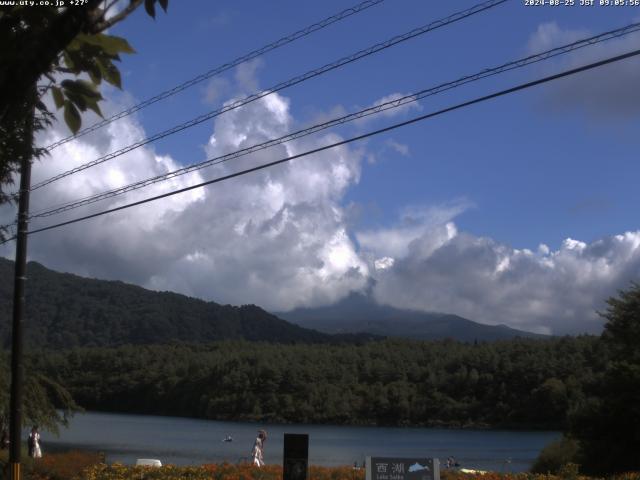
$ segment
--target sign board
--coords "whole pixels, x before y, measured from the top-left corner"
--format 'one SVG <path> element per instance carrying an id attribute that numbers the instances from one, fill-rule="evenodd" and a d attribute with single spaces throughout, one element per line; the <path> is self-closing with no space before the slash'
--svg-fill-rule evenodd
<path id="1" fill-rule="evenodd" d="M 436 458 L 407 458 L 385 457 L 366 457 L 366 480 L 440 480 L 440 475 L 439 460 Z"/>
<path id="2" fill-rule="evenodd" d="M 284 440 L 283 467 L 283 480 L 308 480 L 308 446 L 309 438 L 308 434 L 290 434 L 284 433 Z"/>

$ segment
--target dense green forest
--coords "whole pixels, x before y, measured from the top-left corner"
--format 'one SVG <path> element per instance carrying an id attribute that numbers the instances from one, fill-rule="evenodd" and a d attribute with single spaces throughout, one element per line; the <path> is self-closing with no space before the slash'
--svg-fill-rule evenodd
<path id="1" fill-rule="evenodd" d="M 607 357 L 598 338 L 585 337 L 544 340 L 517 340 L 476 344 L 465 344 L 451 341 L 421 342 L 390 340 L 371 342 L 361 345 L 285 345 L 244 342 L 224 342 L 202 345 L 129 346 L 42 352 L 30 357 L 30 371 L 37 371 L 66 386 L 78 404 L 92 410 L 188 416 L 215 419 L 352 424 L 509 427 L 518 428 L 563 428 L 569 411 L 583 402 L 586 386 L 598 381 Z"/>

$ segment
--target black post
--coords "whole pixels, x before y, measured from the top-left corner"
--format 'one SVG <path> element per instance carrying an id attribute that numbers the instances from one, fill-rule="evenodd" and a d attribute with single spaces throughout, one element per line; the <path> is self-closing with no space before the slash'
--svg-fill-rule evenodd
<path id="1" fill-rule="evenodd" d="M 25 308 L 25 293 L 28 221 L 31 167 L 31 159 L 25 155 L 22 160 L 20 183 L 15 262 L 12 337 L 10 417 L 10 456 L 11 480 L 21 480 L 20 462 L 21 458 L 22 400 L 23 368 L 23 324 Z"/>
<path id="2" fill-rule="evenodd" d="M 306 480 L 309 478 L 308 471 L 308 456 L 309 434 L 294 434 L 284 433 L 284 440 L 283 465 L 283 480 Z"/>

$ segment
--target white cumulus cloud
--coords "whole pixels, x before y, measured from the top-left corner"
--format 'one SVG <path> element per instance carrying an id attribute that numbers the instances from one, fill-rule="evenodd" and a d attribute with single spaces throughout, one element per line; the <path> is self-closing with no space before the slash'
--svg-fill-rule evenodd
<path id="1" fill-rule="evenodd" d="M 403 308 L 452 313 L 487 324 L 505 324 L 515 328 L 544 333 L 560 334 L 586 332 L 599 333 L 603 323 L 595 310 L 604 308 L 604 300 L 640 277 L 640 231 L 629 232 L 588 243 L 569 238 L 555 251 L 542 244 L 535 253 L 527 249 L 517 249 L 491 239 L 458 232 L 452 221 L 423 228 L 414 227 L 414 232 L 421 232 L 399 250 L 389 239 L 394 237 L 388 229 L 377 235 L 369 233 L 367 247 L 379 251 L 395 250 L 396 256 L 392 265 L 374 272 L 376 280 L 373 292 L 377 302 Z M 394 233 L 403 236 L 402 227 Z"/>
<path id="2" fill-rule="evenodd" d="M 424 237 L 428 232 L 433 243 L 430 249 L 436 248 L 443 242 L 455 235 L 455 226 L 449 221 L 472 206 L 467 200 L 459 200 L 450 204 L 427 207 L 406 207 L 402 213 L 399 224 L 393 227 L 357 232 L 356 237 L 361 248 L 378 256 L 393 258 L 405 257 L 408 253 L 410 246 L 417 240 Z"/>
<path id="3" fill-rule="evenodd" d="M 52 231 L 34 235 L 30 239 L 30 259 L 42 262 L 51 268 L 102 278 L 118 279 L 157 289 L 167 289 L 225 303 L 256 303 L 266 308 L 279 310 L 334 301 L 365 285 L 369 267 L 359 257 L 346 229 L 341 199 L 348 187 L 359 180 L 362 153 L 342 147 L 296 160 L 290 163 L 204 188 Z M 171 156 L 158 154 L 150 147 L 141 149 L 33 192 L 32 211 L 99 192 L 178 168 L 178 164 Z M 247 106 L 218 117 L 213 125 L 213 132 L 206 148 L 209 155 L 214 156 L 282 135 L 294 125 L 287 98 L 273 94 Z M 142 128 L 131 116 L 91 136 L 64 145 L 52 151 L 52 156 L 34 165 L 34 183 L 145 137 Z M 341 139 L 335 135 L 326 134 L 318 138 L 307 138 L 292 144 L 277 147 L 100 203 L 91 210 L 104 209 L 196 183 L 219 175 L 305 151 Z M 47 144 L 67 134 L 63 126 L 57 125 L 41 142 Z M 2 223 L 12 220 L 15 211 L 5 206 L 0 212 Z M 58 221 L 78 215 L 76 211 L 54 219 Z M 6 246 L 0 253 L 11 257 L 10 247 Z"/>

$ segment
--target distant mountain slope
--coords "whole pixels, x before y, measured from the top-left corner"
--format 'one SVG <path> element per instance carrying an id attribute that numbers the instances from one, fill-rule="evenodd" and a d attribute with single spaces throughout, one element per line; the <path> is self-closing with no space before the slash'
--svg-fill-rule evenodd
<path id="1" fill-rule="evenodd" d="M 291 324 L 254 305 L 236 306 L 222 305 L 168 292 L 156 292 L 122 282 L 91 279 L 52 271 L 37 263 L 29 262 L 28 268 L 26 324 L 25 333 L 29 347 L 65 348 L 79 346 L 110 346 L 126 344 L 155 344 L 175 341 L 192 342 L 205 342 L 228 339 L 290 343 L 296 342 L 317 343 L 363 340 L 367 338 L 349 335 L 336 337 Z M 4 347 L 10 343 L 14 262 L 0 258 L 0 341 Z"/>
<path id="2" fill-rule="evenodd" d="M 365 295 L 353 293 L 345 299 L 331 306 L 315 308 L 302 308 L 287 312 L 275 313 L 279 317 L 307 328 L 313 328 L 328 333 L 341 333 L 364 332 L 381 336 L 400 337 L 424 340 L 435 340 L 447 338 L 466 342 L 503 340 L 517 337 L 530 338 L 541 338 L 545 336 L 514 329 L 501 325 L 493 326 L 480 324 L 456 315 L 405 310 L 377 304 L 374 300 Z"/>

